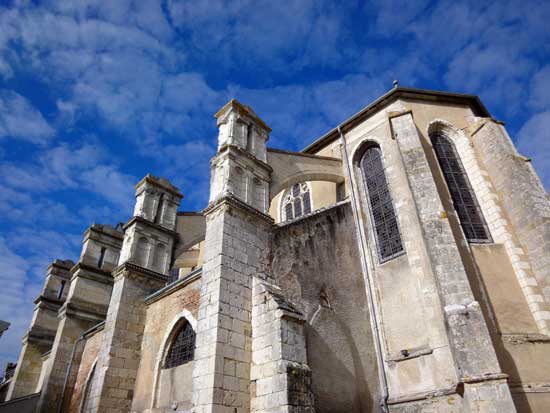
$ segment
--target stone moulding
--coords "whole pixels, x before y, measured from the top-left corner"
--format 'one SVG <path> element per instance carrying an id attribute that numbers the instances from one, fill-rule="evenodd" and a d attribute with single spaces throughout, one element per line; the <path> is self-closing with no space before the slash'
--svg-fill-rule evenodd
<path id="1" fill-rule="evenodd" d="M 201 267 L 182 278 L 169 284 L 165 287 L 144 298 L 145 305 L 149 305 L 159 300 L 188 285 L 201 278 L 202 274 L 202 267 Z"/>
<path id="2" fill-rule="evenodd" d="M 240 200 L 231 194 L 224 194 L 224 195 L 210 203 L 202 212 L 203 215 L 207 215 L 210 214 L 218 209 L 223 206 L 227 206 L 236 208 L 244 211 L 248 213 L 252 216 L 257 218 L 273 226 L 274 222 L 272 217 L 263 213 L 262 212 Z"/>
<path id="3" fill-rule="evenodd" d="M 141 223 L 173 236 L 178 236 L 177 232 L 164 227 L 158 224 L 148 220 L 139 216 L 134 216 L 125 224 L 124 225 L 124 230 L 125 230 L 130 227 L 130 226 L 136 222 Z"/>
<path id="4" fill-rule="evenodd" d="M 113 272 L 113 277 L 115 281 L 123 277 L 129 277 L 144 278 L 149 280 L 159 282 L 157 281 L 168 282 L 170 277 L 165 275 L 142 267 L 138 265 L 134 264 L 130 262 L 125 262 L 118 266 Z"/>

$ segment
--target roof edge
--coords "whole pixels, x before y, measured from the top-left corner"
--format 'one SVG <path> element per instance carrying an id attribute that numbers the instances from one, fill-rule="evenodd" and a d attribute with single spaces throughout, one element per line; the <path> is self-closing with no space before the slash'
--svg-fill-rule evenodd
<path id="1" fill-rule="evenodd" d="M 354 126 L 373 112 L 378 110 L 383 106 L 388 104 L 399 97 L 412 97 L 410 98 L 437 100 L 449 102 L 457 102 L 468 103 L 473 109 L 475 114 L 482 117 L 491 117 L 490 113 L 481 101 L 477 95 L 464 94 L 422 89 L 401 87 L 395 87 L 384 94 L 364 108 L 304 148 L 302 152 L 307 153 L 311 153 L 315 152 L 338 137 L 338 128 L 343 130 Z"/>

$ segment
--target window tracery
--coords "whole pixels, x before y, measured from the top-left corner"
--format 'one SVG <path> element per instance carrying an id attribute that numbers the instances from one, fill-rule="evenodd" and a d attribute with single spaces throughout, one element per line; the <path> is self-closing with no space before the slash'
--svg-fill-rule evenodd
<path id="1" fill-rule="evenodd" d="M 288 221 L 310 213 L 311 211 L 311 198 L 309 186 L 305 181 L 294 185 L 285 192 L 282 203 L 282 221 Z"/>
<path id="2" fill-rule="evenodd" d="M 460 222 L 465 235 L 468 241 L 473 242 L 490 242 L 491 239 L 488 228 L 472 187 L 453 143 L 447 136 L 440 132 L 430 134 L 433 147 L 451 196 L 454 207 L 459 217 Z"/>
<path id="3" fill-rule="evenodd" d="M 365 152 L 360 160 L 360 164 L 363 175 L 364 182 L 367 190 L 367 195 L 375 233 L 380 261 L 384 262 L 402 254 L 404 249 L 392 200 L 389 190 L 382 161 L 381 149 L 377 146 L 371 146 Z"/>

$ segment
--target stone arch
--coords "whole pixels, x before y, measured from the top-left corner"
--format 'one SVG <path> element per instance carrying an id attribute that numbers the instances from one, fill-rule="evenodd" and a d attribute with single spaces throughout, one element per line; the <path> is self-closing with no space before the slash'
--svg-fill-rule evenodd
<path id="1" fill-rule="evenodd" d="M 339 174 L 327 172 L 307 172 L 298 172 L 288 176 L 283 180 L 272 185 L 270 189 L 270 199 L 274 199 L 274 196 L 298 183 L 310 181 L 324 181 L 329 182 L 340 183 L 344 181 L 344 177 L 341 173 Z"/>
<path id="2" fill-rule="evenodd" d="M 176 333 L 177 333 L 182 323 L 188 322 L 196 333 L 197 329 L 197 320 L 188 309 L 183 309 L 180 313 L 175 316 L 167 327 L 164 335 L 162 339 L 160 348 L 157 354 L 157 357 L 155 361 L 154 382 L 152 387 L 153 391 L 151 402 L 151 409 L 155 408 L 158 401 L 160 374 L 168 351 Z"/>
<path id="3" fill-rule="evenodd" d="M 369 148 L 374 147 L 378 147 L 382 148 L 382 146 L 377 138 L 371 137 L 366 137 L 357 142 L 350 152 L 351 156 L 350 156 L 353 166 L 358 167 L 361 159 L 363 155 Z M 385 153 L 382 151 L 382 155 Z"/>

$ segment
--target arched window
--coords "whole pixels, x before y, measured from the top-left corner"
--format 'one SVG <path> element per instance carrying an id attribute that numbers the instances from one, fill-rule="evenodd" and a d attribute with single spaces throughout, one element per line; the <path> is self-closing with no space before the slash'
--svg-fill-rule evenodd
<path id="1" fill-rule="evenodd" d="M 172 368 L 183 364 L 193 360 L 195 345 L 195 333 L 190 323 L 186 321 L 180 328 L 176 334 L 171 345 L 166 357 L 165 364 L 165 368 Z"/>
<path id="2" fill-rule="evenodd" d="M 472 242 L 490 242 L 491 240 L 487 226 L 476 198 L 460 159 L 452 142 L 449 138 L 440 132 L 430 134 L 431 141 L 446 182 L 456 211 L 459 217 L 462 228 L 467 239 Z"/>
<path id="3" fill-rule="evenodd" d="M 287 221 L 301 216 L 311 212 L 311 199 L 309 187 L 307 183 L 303 182 L 303 183 L 296 184 L 286 191 L 283 197 L 282 208 L 282 221 Z"/>
<path id="4" fill-rule="evenodd" d="M 402 254 L 404 250 L 395 212 L 389 188 L 386 179 L 382 161 L 381 150 L 378 146 L 371 146 L 365 152 L 360 160 L 360 164 L 366 189 L 376 237 L 380 261 L 383 262 Z"/>

